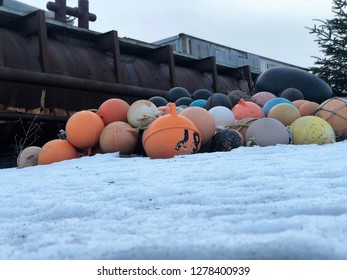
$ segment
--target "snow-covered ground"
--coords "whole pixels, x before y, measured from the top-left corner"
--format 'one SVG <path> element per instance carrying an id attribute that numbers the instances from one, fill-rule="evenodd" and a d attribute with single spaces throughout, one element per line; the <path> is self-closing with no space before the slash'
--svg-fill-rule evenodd
<path id="1" fill-rule="evenodd" d="M 0 170 L 1 185 L 0 190 L 0 259 L 312 259 L 347 259 L 347 141 L 324 145 L 282 145 L 267 147 L 241 147 L 228 152 L 204 153 L 165 159 L 154 160 L 144 157 L 122 158 L 117 153 L 99 155 L 47 165 L 19 169 L 13 168 Z"/>

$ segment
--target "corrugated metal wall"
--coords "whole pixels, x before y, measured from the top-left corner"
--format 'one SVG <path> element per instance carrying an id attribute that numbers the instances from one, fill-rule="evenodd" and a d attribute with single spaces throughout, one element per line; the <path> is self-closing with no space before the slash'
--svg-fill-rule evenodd
<path id="1" fill-rule="evenodd" d="M 241 67 L 246 65 L 250 66 L 252 73 L 259 74 L 268 69 L 275 66 L 284 66 L 297 67 L 293 65 L 279 61 L 236 49 L 211 42 L 181 33 L 181 34 L 158 41 L 153 44 L 164 45 L 170 44 L 176 52 L 185 54 L 200 58 L 215 56 L 217 64 L 219 64 L 234 67 Z"/>

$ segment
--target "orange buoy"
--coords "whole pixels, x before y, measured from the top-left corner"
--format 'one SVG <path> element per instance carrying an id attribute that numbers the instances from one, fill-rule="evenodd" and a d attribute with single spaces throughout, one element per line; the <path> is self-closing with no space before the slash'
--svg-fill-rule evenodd
<path id="1" fill-rule="evenodd" d="M 240 99 L 240 100 L 232 109 L 233 114 L 234 112 L 235 119 L 240 120 L 246 118 L 262 118 L 265 116 L 261 106 L 255 103 L 250 101 L 245 101 L 244 99 Z"/>
<path id="2" fill-rule="evenodd" d="M 129 154 L 133 153 L 137 145 L 138 133 L 135 128 L 134 128 L 129 124 L 125 122 L 117 121 L 118 122 L 113 122 L 106 126 L 101 133 L 100 138 L 100 147 L 103 153 L 119 152 L 122 154 Z"/>
<path id="3" fill-rule="evenodd" d="M 171 112 L 170 103 L 166 104 L 168 105 L 162 106 L 161 106 L 157 108 L 160 113 L 161 111 L 161 115 L 163 115 L 170 114 Z M 177 112 L 177 108 L 178 108 L 176 105 L 176 110 Z"/>
<path id="4" fill-rule="evenodd" d="M 323 102 L 316 111 L 314 115 L 318 116 L 325 120 L 331 125 L 335 132 L 338 141 L 347 139 L 347 98 L 339 97 L 334 97 Z"/>
<path id="5" fill-rule="evenodd" d="M 302 104 L 310 102 L 310 101 L 302 99 L 298 99 L 300 100 L 295 100 L 291 102 L 294 104 L 299 110 L 299 108 Z"/>
<path id="6" fill-rule="evenodd" d="M 174 103 L 170 103 L 171 109 L 171 114 L 167 114 L 153 121 L 143 133 L 142 140 L 143 147 L 146 153 L 151 159 L 166 158 L 170 158 L 176 155 L 182 155 L 196 153 L 198 152 L 201 146 L 201 134 L 194 123 L 186 117 L 176 112 L 176 106 Z"/>
<path id="7" fill-rule="evenodd" d="M 68 120 L 66 124 L 66 130 L 65 128 L 67 138 L 70 143 L 75 147 L 82 150 L 89 150 L 98 144 L 100 134 L 104 127 L 104 123 L 99 115 L 91 111 L 85 110 L 77 112 L 71 116 Z"/>
<path id="8" fill-rule="evenodd" d="M 64 160 L 68 160 L 81 157 L 73 145 L 66 140 L 58 139 L 54 139 L 44 144 L 40 151 L 38 155 L 38 164 L 41 165 L 52 164 L 50 163 L 59 162 Z"/>
<path id="9" fill-rule="evenodd" d="M 127 113 L 130 106 L 127 102 L 121 99 L 117 98 L 110 98 L 102 103 L 98 109 L 98 110 L 103 121 L 105 126 L 115 121 L 120 121 L 127 122 Z"/>
<path id="10" fill-rule="evenodd" d="M 38 155 L 41 150 L 41 147 L 34 146 L 31 146 L 27 147 L 21 151 L 17 158 L 17 168 L 21 168 L 33 166 L 38 165 Z"/>
<path id="11" fill-rule="evenodd" d="M 202 139 L 201 140 L 201 144 L 203 145 L 207 144 L 211 140 L 217 129 L 216 126 L 215 121 L 211 113 L 205 109 L 200 107 L 194 107 L 196 106 L 192 107 L 188 107 L 183 110 L 180 114 L 185 117 L 192 121 L 194 123 L 201 134 Z"/>
<path id="12" fill-rule="evenodd" d="M 318 103 L 309 101 L 302 104 L 299 108 L 299 109 L 301 116 L 307 116 L 311 115 L 318 109 L 320 105 Z"/>

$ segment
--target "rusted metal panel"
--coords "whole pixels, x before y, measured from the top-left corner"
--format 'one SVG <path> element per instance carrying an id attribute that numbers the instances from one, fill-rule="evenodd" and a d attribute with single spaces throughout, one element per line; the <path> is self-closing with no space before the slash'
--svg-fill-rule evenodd
<path id="1" fill-rule="evenodd" d="M 148 59 L 156 63 L 167 63 L 169 70 L 169 74 L 170 78 L 171 86 L 172 87 L 176 86 L 176 79 L 175 66 L 173 53 L 172 48 L 171 46 L 167 45 L 168 46 L 164 46 L 149 50 L 148 52 L 144 53 L 143 57 Z"/>
<path id="2" fill-rule="evenodd" d="M 56 89 L 57 95 L 59 94 L 59 99 L 55 100 L 63 108 L 70 109 L 71 104 L 81 104 L 75 106 L 82 107 L 88 102 L 96 103 L 102 99 L 107 98 L 111 96 L 118 96 L 128 100 L 131 103 L 136 100 L 143 98 L 149 98 L 156 95 L 165 96 L 168 91 L 159 89 L 137 86 L 120 84 L 79 78 L 75 77 L 44 73 L 25 71 L 17 69 L 11 69 L 4 67 L 0 67 L 0 82 L 2 81 L 13 82 L 6 87 L 9 88 L 12 86 L 12 91 L 9 93 L 4 89 L 5 85 L 2 84 L 2 89 L 1 96 L 7 96 L 16 103 L 21 102 L 25 102 L 25 104 L 34 98 L 28 94 L 26 101 L 19 97 L 22 93 L 18 89 L 19 84 L 24 84 L 28 87 L 36 85 L 44 89 L 48 87 Z M 37 97 L 39 101 L 41 97 L 41 90 Z M 14 96 L 16 92 L 18 96 Z M 68 91 L 72 92 L 65 94 Z M 88 101 L 90 100 L 97 100 L 95 101 Z"/>
<path id="3" fill-rule="evenodd" d="M 118 35 L 117 31 L 110 31 L 99 36 L 98 46 L 100 50 L 100 51 L 104 52 L 111 51 L 111 53 L 113 57 L 113 63 L 114 71 L 116 82 L 121 83 L 122 83 L 121 76 L 121 61 L 119 43 Z"/>
<path id="4" fill-rule="evenodd" d="M 127 38 L 118 38 L 117 31 L 99 33 L 71 26 L 63 22 L 58 23 L 46 19 L 44 11 L 36 11 L 25 15 L 13 14 L 0 8 L 0 133 L 6 137 L 0 138 L 0 153 L 13 152 L 19 140 L 25 138 L 25 130 L 33 124 L 40 124 L 35 144 L 40 145 L 52 138 L 56 138 L 59 129 L 64 128 L 67 118 L 76 111 L 84 109 L 97 109 L 101 103 L 112 97 L 121 98 L 130 104 L 139 99 L 148 99 L 153 96 L 166 96 L 168 90 L 175 86 L 185 87 L 190 93 L 202 88 L 215 92 L 227 93 L 235 88 L 248 91 L 251 84 L 251 74 L 248 68 L 233 68 L 217 65 L 215 57 L 208 57 L 200 59 L 185 55 L 175 53 L 170 45 L 159 46 Z M 67 11 L 61 10 L 62 15 L 55 15 L 62 18 L 71 12 L 67 6 Z M 79 1 L 79 6 L 83 5 L 85 1 Z M 63 3 L 67 1 L 55 1 Z"/>

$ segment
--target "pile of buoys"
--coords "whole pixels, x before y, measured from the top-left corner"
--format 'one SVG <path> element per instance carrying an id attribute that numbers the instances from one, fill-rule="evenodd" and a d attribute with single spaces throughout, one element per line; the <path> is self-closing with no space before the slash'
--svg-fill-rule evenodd
<path id="1" fill-rule="evenodd" d="M 97 110 L 83 110 L 76 112 L 70 116 L 66 123 L 65 130 L 66 139 L 53 139 L 44 144 L 42 148 L 33 146 L 25 148 L 20 154 L 17 159 L 17 164 L 18 168 L 36 165 L 43 165 L 81 157 L 93 155 L 97 153 L 116 152 L 125 153 L 131 153 L 136 145 L 138 133 L 127 121 L 130 105 L 121 99 L 111 98 L 102 103 Z"/>
<path id="2" fill-rule="evenodd" d="M 103 153 L 112 153 L 117 152 L 121 155 L 147 156 L 152 159 L 169 158 L 179 155 L 207 152 L 227 152 L 242 146 L 263 146 L 296 144 L 327 144 L 347 139 L 347 98 L 333 97 L 318 104 L 319 98 L 299 99 L 308 96 L 307 87 L 303 87 L 299 90 L 294 87 L 281 88 L 289 83 L 289 79 L 282 84 L 271 85 L 269 77 L 264 77 L 259 80 L 261 90 L 251 96 L 239 90 L 230 92 L 229 94 L 213 93 L 206 89 L 200 89 L 191 94 L 183 87 L 175 87 L 168 91 L 166 96 L 154 96 L 147 100 L 138 100 L 131 104 L 116 98 L 107 99 L 95 110 L 81 110 L 71 115 L 65 126 L 66 139 L 54 139 L 39 147 L 34 146 L 23 149 L 17 159 L 17 168 L 46 164 Z M 309 75 L 304 75 L 316 88 L 323 85 L 323 93 L 329 95 L 325 84 Z M 296 84 L 304 83 L 300 78 L 300 72 L 295 72 Z M 271 92 L 270 88 L 276 88 L 278 92 Z M 278 75 L 272 73 L 270 77 Z"/>

